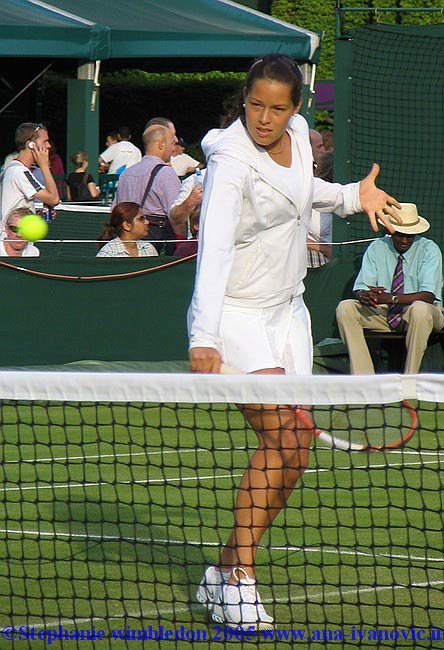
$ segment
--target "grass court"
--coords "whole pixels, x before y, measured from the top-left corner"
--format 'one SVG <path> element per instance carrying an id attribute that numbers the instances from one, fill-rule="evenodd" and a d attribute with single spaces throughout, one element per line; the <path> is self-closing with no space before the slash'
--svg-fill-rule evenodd
<path id="1" fill-rule="evenodd" d="M 139 405 L 3 403 L 1 407 L 0 452 L 0 627 L 25 625 L 38 630 L 104 630 L 106 639 L 55 641 L 49 646 L 41 638 L 0 641 L 0 648 L 104 648 L 159 647 L 157 640 L 136 641 L 137 630 L 180 629 L 196 634 L 195 641 L 162 641 L 161 647 L 222 647 L 215 637 L 219 633 L 194 595 L 205 564 L 214 563 L 231 527 L 235 490 L 256 440 L 237 410 L 220 405 Z M 321 634 L 350 634 L 333 645 L 342 648 L 444 648 L 444 636 L 433 641 L 413 640 L 356 641 L 357 630 L 443 627 L 442 481 L 443 435 L 438 426 L 442 405 L 419 404 L 419 430 L 404 449 L 388 453 L 350 453 L 313 446 L 309 468 L 259 549 L 257 573 L 261 597 L 282 630 L 301 630 L 315 638 Z M 295 647 L 326 648 L 325 641 L 302 642 L 255 640 L 262 647 Z M 196 640 L 205 631 L 208 637 L 203 641 Z"/>

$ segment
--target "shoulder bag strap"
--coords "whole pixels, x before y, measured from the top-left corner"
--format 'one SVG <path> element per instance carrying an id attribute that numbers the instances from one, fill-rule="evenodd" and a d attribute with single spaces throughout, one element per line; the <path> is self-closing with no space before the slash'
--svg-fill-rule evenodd
<path id="1" fill-rule="evenodd" d="M 140 206 L 142 208 L 151 189 L 154 182 L 156 176 L 160 170 L 162 168 L 168 166 L 165 164 L 159 163 L 161 164 L 158 164 L 153 168 L 146 187 L 141 201 Z"/>

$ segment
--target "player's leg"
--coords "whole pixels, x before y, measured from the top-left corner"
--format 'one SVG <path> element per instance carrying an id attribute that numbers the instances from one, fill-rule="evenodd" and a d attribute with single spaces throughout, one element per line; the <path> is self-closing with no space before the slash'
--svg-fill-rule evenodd
<path id="1" fill-rule="evenodd" d="M 240 482 L 235 509 L 235 524 L 221 557 L 220 566 L 227 570 L 236 566 L 242 566 L 250 577 L 254 577 L 254 567 L 258 546 L 262 536 L 284 506 L 296 483 L 307 466 L 312 432 L 300 428 L 300 423 L 291 407 L 249 405 L 242 408 L 245 417 L 257 435 L 259 443 Z"/>
<path id="2" fill-rule="evenodd" d="M 272 622 L 259 600 L 254 575 L 254 564 L 260 539 L 284 505 L 307 462 L 311 433 L 305 431 L 306 439 L 292 407 L 262 406 L 255 405 L 240 407 L 258 436 L 258 445 L 241 480 L 235 511 L 235 524 L 221 556 L 220 566 L 224 573 L 215 567 L 208 567 L 198 590 L 198 600 L 211 609 L 215 620 L 234 626 L 243 625 L 269 626 Z M 311 374 L 312 356 L 310 318 L 301 296 L 291 302 L 269 310 L 225 310 L 221 329 L 224 343 L 223 357 L 226 363 L 246 368 L 262 362 L 256 373 L 284 374 L 283 368 L 265 364 L 265 360 L 275 361 L 279 359 L 290 374 Z M 249 344 L 239 345 L 243 341 Z"/>
<path id="3" fill-rule="evenodd" d="M 296 483 L 308 464 L 311 433 L 302 428 L 293 408 L 288 406 L 270 406 L 248 405 L 240 408 L 258 437 L 258 445 L 241 480 L 237 496 L 235 512 L 235 524 L 220 558 L 221 582 L 213 606 L 213 618 L 230 626 L 254 626 L 261 628 L 272 626 L 273 620 L 263 607 L 256 585 L 254 568 L 258 546 L 263 535 L 284 506 Z M 279 372 L 279 368 L 262 372 Z"/>

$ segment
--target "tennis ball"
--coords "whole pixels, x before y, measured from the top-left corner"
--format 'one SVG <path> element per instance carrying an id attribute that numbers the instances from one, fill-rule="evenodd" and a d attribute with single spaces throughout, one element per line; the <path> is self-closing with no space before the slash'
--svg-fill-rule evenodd
<path id="1" fill-rule="evenodd" d="M 48 225 L 41 217 L 35 214 L 30 214 L 23 217 L 19 222 L 18 231 L 19 236 L 25 240 L 33 242 L 44 238 L 48 231 Z"/>

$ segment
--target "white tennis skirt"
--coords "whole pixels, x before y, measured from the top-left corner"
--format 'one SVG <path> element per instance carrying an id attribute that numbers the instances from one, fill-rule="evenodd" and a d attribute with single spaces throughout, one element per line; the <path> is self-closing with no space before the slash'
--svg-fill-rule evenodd
<path id="1" fill-rule="evenodd" d="M 224 304 L 221 322 L 222 357 L 224 364 L 249 372 L 269 368 L 283 368 L 287 374 L 300 375 L 312 375 L 313 348 L 310 316 L 302 297 L 298 296 L 291 301 L 276 306 L 264 308 L 249 308 Z"/>

